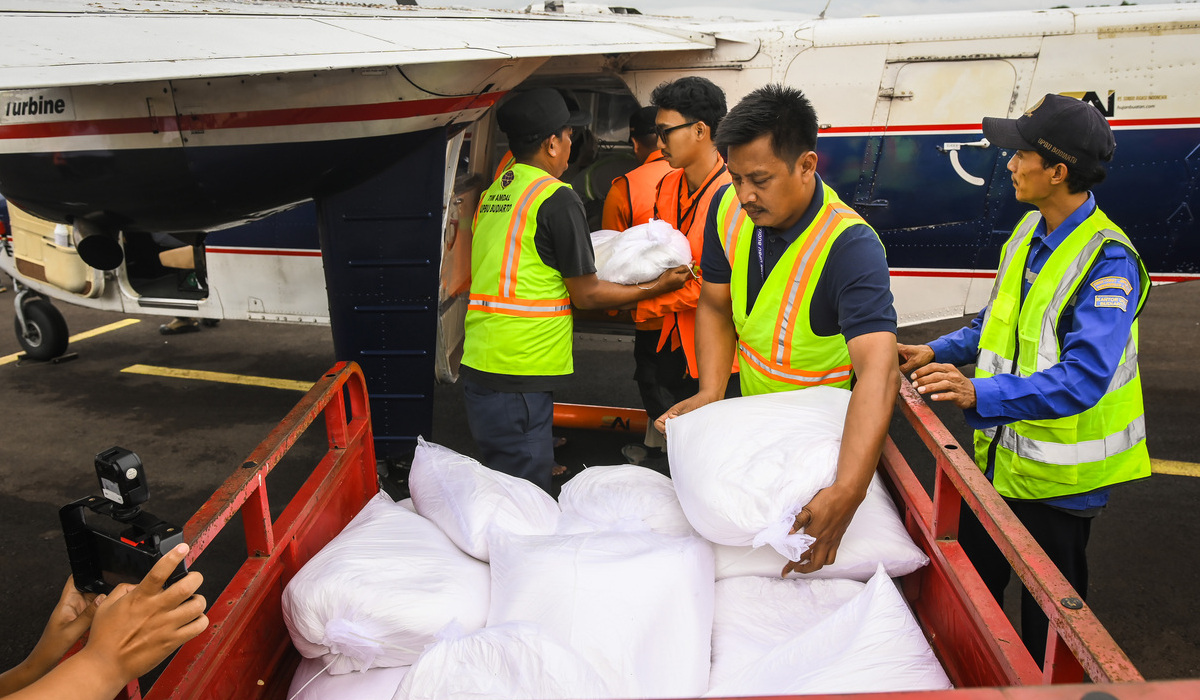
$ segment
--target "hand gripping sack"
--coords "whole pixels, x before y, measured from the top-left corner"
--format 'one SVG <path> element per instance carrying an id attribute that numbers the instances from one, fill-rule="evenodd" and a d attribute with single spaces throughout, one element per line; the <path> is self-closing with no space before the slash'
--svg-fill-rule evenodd
<path id="1" fill-rule="evenodd" d="M 649 468 L 632 465 L 598 466 L 586 468 L 563 485 L 559 498 L 562 514 L 558 523 L 557 534 L 576 534 L 609 530 L 633 531 L 644 530 L 668 535 L 683 536 L 696 535 L 680 507 L 671 479 Z"/>
<path id="2" fill-rule="evenodd" d="M 489 626 L 512 621 L 532 621 L 584 656 L 609 684 L 614 698 L 697 697 L 708 685 L 714 589 L 711 545 L 697 537 L 675 537 L 648 532 L 611 532 L 555 536 L 501 536 L 492 542 L 492 604 L 488 620 Z"/>
<path id="3" fill-rule="evenodd" d="M 669 460 L 676 492 L 687 519 L 701 536 L 715 543 L 734 546 L 769 545 L 792 561 L 798 560 L 814 539 L 804 533 L 788 534 L 795 517 L 819 490 L 834 483 L 843 425 L 850 397 L 849 390 L 827 387 L 814 388 L 721 400 L 670 420 L 666 424 Z"/>
<path id="4" fill-rule="evenodd" d="M 730 675 L 710 688 L 708 695 L 714 697 L 758 695 L 792 695 L 939 690 L 952 687 L 917 622 L 893 582 L 881 566 L 860 593 L 825 618 L 804 630 L 779 638 L 780 643 L 757 661 Z M 778 619 L 778 612 L 773 607 L 764 607 L 761 620 Z"/>
<path id="5" fill-rule="evenodd" d="M 812 573 L 790 572 L 789 577 L 808 578 L 851 579 L 864 582 L 870 579 L 878 565 L 883 565 L 890 577 L 901 577 L 929 563 L 929 559 L 913 541 L 905 528 L 895 505 L 880 476 L 876 473 L 863 501 L 858 508 L 842 539 L 834 562 Z M 770 547 L 741 547 L 714 545 L 716 576 L 718 580 L 738 576 L 779 576 L 788 559 Z"/>
<path id="6" fill-rule="evenodd" d="M 666 270 L 692 262 L 692 252 L 686 237 L 664 221 L 652 219 L 648 222 L 632 227 L 623 232 L 604 230 L 593 233 L 592 240 L 595 253 L 598 278 L 620 284 L 638 284 L 654 280 Z"/>
<path id="7" fill-rule="evenodd" d="M 559 517 L 559 507 L 552 497 L 530 481 L 489 469 L 477 461 L 443 446 L 427 442 L 419 437 L 408 482 L 416 512 L 434 523 L 463 551 L 481 561 L 489 561 L 488 533 L 494 529 L 520 535 L 553 534 Z"/>
<path id="8" fill-rule="evenodd" d="M 481 629 L 469 634 L 447 632 L 422 654 L 394 696 L 395 700 L 574 700 L 610 698 L 614 695 L 595 669 L 577 652 L 563 645 L 537 624 L 526 622 L 511 622 Z"/>
<path id="9" fill-rule="evenodd" d="M 284 590 L 282 600 L 283 616 L 296 649 L 307 658 L 321 657 L 334 675 L 373 668 L 411 665 L 440 630 L 453 621 L 470 631 L 486 623 L 490 585 L 488 566 L 464 554 L 433 523 L 395 503 L 382 491 L 328 544 L 300 569 Z"/>

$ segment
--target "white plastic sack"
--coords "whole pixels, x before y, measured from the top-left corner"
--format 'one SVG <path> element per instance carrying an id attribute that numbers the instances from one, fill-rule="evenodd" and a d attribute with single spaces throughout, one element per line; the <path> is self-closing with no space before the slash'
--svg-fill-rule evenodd
<path id="1" fill-rule="evenodd" d="M 559 507 L 552 497 L 532 482 L 487 468 L 477 461 L 438 444 L 428 443 L 419 437 L 409 477 L 409 486 L 416 512 L 436 524 L 461 550 L 482 561 L 489 561 L 488 533 L 494 529 L 520 535 L 546 535 L 554 533 L 559 515 Z"/>
<path id="2" fill-rule="evenodd" d="M 433 523 L 395 503 L 382 491 L 328 544 L 300 569 L 284 590 L 282 598 L 283 615 L 294 645 L 305 658 L 322 658 L 333 675 L 374 668 L 411 665 L 440 630 L 453 621 L 468 631 L 482 627 L 487 617 L 490 582 L 488 566 L 462 553 Z"/>
<path id="3" fill-rule="evenodd" d="M 683 513 L 670 478 L 651 469 L 634 465 L 590 466 L 563 484 L 558 500 L 562 511 L 556 534 L 575 534 L 608 530 L 638 531 L 645 530 L 674 536 L 692 536 L 696 534 Z"/>
<path id="4" fill-rule="evenodd" d="M 652 219 L 648 223 L 631 227 L 623 232 L 601 230 L 592 234 L 598 278 L 620 284 L 638 284 L 654 280 L 665 271 L 692 261 L 692 252 L 686 237 L 680 232 L 664 221 Z"/>
<path id="5" fill-rule="evenodd" d="M 352 698 L 356 700 L 391 700 L 411 667 L 376 668 L 365 671 L 331 676 L 325 668 L 326 662 L 321 659 L 302 658 L 294 675 L 286 697 L 290 700 L 344 700 Z"/>
<path id="6" fill-rule="evenodd" d="M 675 537 L 647 532 L 607 532 L 580 535 L 499 537 L 492 542 L 492 604 L 488 619 L 489 626 L 512 621 L 530 621 L 542 625 L 549 633 L 583 655 L 609 684 L 614 698 L 696 697 L 708 688 L 714 589 L 711 545 L 697 537 Z"/>
<path id="7" fill-rule="evenodd" d="M 827 617 L 779 644 L 757 661 L 725 677 L 709 689 L 708 696 L 857 693 L 872 692 L 938 690 L 952 687 L 905 601 L 881 566 L 861 592 Z M 758 624 L 766 624 L 781 617 L 772 606 L 764 606 Z"/>
<path id="8" fill-rule="evenodd" d="M 773 649 L 802 634 L 836 611 L 863 590 L 865 584 L 848 580 L 788 580 L 777 578 L 746 576 L 717 581 L 716 588 L 710 681 L 713 687 L 718 687 L 770 654 Z"/>
<path id="9" fill-rule="evenodd" d="M 790 577 L 815 578 L 845 578 L 865 582 L 873 575 L 878 565 L 883 565 L 889 576 L 898 578 L 928 564 L 929 559 L 910 537 L 889 494 L 880 477 L 876 473 L 863 501 L 856 512 L 839 546 L 835 562 L 809 574 L 791 573 Z M 716 576 L 718 580 L 738 576 L 779 576 L 788 559 L 770 547 L 740 547 L 714 545 Z"/>
<path id="10" fill-rule="evenodd" d="M 671 471 L 679 501 L 688 519 L 697 532 L 714 543 L 738 546 L 769 545 L 790 560 L 797 561 L 814 540 L 804 533 L 788 534 L 796 516 L 818 491 L 834 483 L 843 426 L 851 391 L 825 386 L 718 401 L 666 422 L 666 431 Z"/>
<path id="11" fill-rule="evenodd" d="M 446 635 L 422 654 L 395 695 L 395 700 L 576 700 L 613 697 L 606 682 L 579 653 L 561 644 L 538 625 L 526 622 L 512 622 L 485 628 L 464 636 Z"/>

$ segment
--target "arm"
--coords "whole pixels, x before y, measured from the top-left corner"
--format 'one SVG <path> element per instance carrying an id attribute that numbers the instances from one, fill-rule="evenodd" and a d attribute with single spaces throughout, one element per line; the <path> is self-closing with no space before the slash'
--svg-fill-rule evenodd
<path id="1" fill-rule="evenodd" d="M 614 180 L 605 200 L 602 215 L 602 221 L 601 225 L 603 229 L 618 231 L 625 231 L 631 226 L 631 214 L 628 179 L 623 175 Z"/>
<path id="2" fill-rule="evenodd" d="M 26 659 L 17 666 L 0 675 L 0 697 L 4 697 L 31 684 L 50 672 L 61 659 L 89 628 L 97 606 L 104 600 L 103 596 L 95 597 L 81 593 L 73 584 L 73 579 L 69 577 L 57 603 L 36 646 Z"/>
<path id="3" fill-rule="evenodd" d="M 634 321 L 639 322 L 662 317 L 673 313 L 697 308 L 701 287 L 700 279 L 690 278 L 681 289 L 653 297 L 639 302 L 634 312 Z"/>
<path id="4" fill-rule="evenodd" d="M 901 364 L 900 370 L 902 374 L 908 374 L 936 360 L 954 365 L 973 364 L 977 359 L 979 339 L 986 307 L 975 316 L 970 325 L 931 342 L 927 345 L 908 345 L 898 344 L 898 353 Z"/>
<path id="5" fill-rule="evenodd" d="M 601 309 L 628 306 L 661 293 L 673 291 L 682 287 L 691 277 L 689 266 L 683 265 L 665 271 L 653 282 L 648 285 L 623 285 L 601 280 L 594 273 L 564 278 L 565 283 L 572 303 L 580 309 Z"/>
<path id="6" fill-rule="evenodd" d="M 834 562 L 840 542 L 857 508 L 862 501 L 876 469 L 890 422 L 900 383 L 900 374 L 895 358 L 895 334 L 888 332 L 876 332 L 854 337 L 846 343 L 858 379 L 852 391 L 846 418 L 834 484 L 818 492 L 796 518 L 793 532 L 803 529 L 816 539 L 801 562 L 789 562 L 783 570 L 784 577 L 791 572 L 810 573 Z"/>
<path id="7" fill-rule="evenodd" d="M 163 586 L 172 572 L 188 551 L 187 545 L 180 545 L 161 558 L 138 586 L 119 586 L 96 608 L 89 641 L 83 650 L 63 662 L 35 683 L 9 696 L 10 700 L 57 700 L 63 698 L 82 700 L 107 700 L 113 697 L 130 681 L 148 672 L 182 644 L 196 636 L 207 627 L 204 597 L 194 594 L 204 579 L 198 572 L 192 572 L 166 590 Z"/>
<path id="8" fill-rule="evenodd" d="M 696 395 L 675 405 L 654 422 L 659 431 L 665 432 L 666 421 L 723 398 L 731 373 L 731 368 L 735 357 L 737 337 L 732 315 L 732 303 L 729 284 L 705 283 L 701 285 L 696 318 L 696 348 L 699 378 L 699 390 Z"/>

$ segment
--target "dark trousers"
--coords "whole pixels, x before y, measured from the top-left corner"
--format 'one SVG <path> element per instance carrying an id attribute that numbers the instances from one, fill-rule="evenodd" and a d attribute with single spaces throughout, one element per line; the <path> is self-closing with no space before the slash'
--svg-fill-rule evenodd
<path id="1" fill-rule="evenodd" d="M 1085 550 L 1089 539 L 1092 518 L 1074 515 L 1041 503 L 1006 499 L 1009 506 L 1082 598 L 1086 600 L 1088 585 L 1088 570 Z M 985 583 L 997 601 L 1003 606 L 1004 590 L 1012 573 L 1011 566 L 971 511 L 964 504 L 960 513 L 959 541 Z M 1032 595 L 1022 587 L 1021 612 L 1021 631 L 1022 639 L 1036 662 L 1043 663 L 1048 629 L 1048 620 Z"/>
<path id="2" fill-rule="evenodd" d="M 529 480 L 546 491 L 550 491 L 552 470 L 555 464 L 553 449 L 552 423 L 553 419 L 553 392 L 503 392 L 495 391 L 464 378 L 462 382 L 469 428 L 481 452 L 481 462 L 486 466 L 501 472 Z"/>
<path id="3" fill-rule="evenodd" d="M 652 422 L 677 403 L 696 394 L 699 387 L 698 380 L 691 377 L 688 371 L 686 357 L 682 347 L 672 350 L 665 346 L 661 352 L 657 350 L 660 330 L 637 330 L 635 334 L 634 354 L 635 362 L 634 378 L 637 383 L 643 406 Z"/>

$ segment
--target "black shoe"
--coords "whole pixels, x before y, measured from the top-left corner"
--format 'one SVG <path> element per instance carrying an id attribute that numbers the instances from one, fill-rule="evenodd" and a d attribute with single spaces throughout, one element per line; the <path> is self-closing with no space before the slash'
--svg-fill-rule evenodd
<path id="1" fill-rule="evenodd" d="M 217 327 L 220 322 L 220 319 L 206 319 L 201 320 L 200 322 L 203 327 L 209 328 L 213 328 Z"/>

